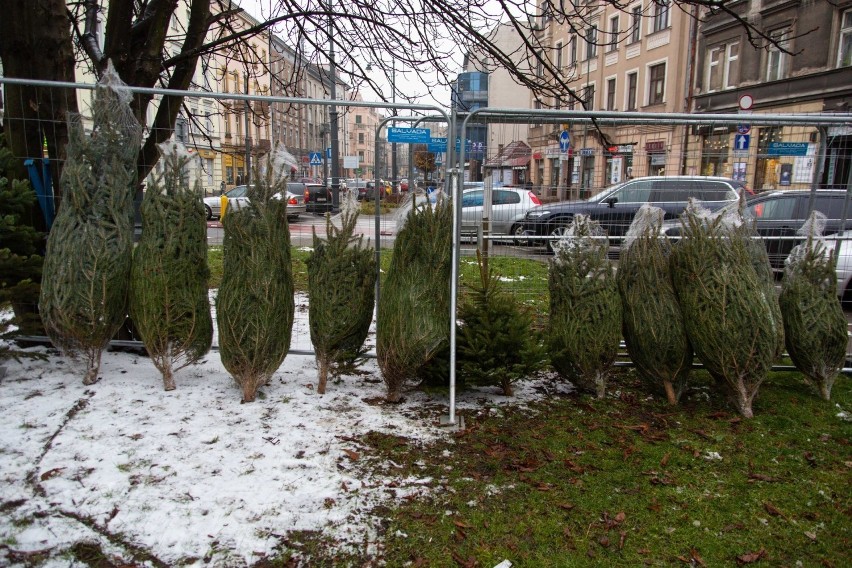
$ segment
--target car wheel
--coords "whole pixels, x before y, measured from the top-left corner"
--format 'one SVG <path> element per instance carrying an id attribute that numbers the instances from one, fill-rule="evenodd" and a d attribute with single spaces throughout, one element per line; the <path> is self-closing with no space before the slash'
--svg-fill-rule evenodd
<path id="1" fill-rule="evenodd" d="M 513 238 L 513 244 L 516 246 L 520 246 L 526 244 L 526 241 L 518 238 L 517 237 L 523 236 L 524 232 L 523 224 L 516 224 L 511 227 L 510 233 Z"/>
<path id="2" fill-rule="evenodd" d="M 211 207 L 210 206 L 205 204 L 206 218 L 208 220 L 212 220 L 213 216 Z"/>
<path id="3" fill-rule="evenodd" d="M 547 240 L 547 250 L 551 253 L 555 253 L 554 243 L 555 244 L 559 238 L 560 239 L 568 232 L 570 225 L 566 223 L 560 223 L 552 228 L 549 234 L 552 239 Z"/>

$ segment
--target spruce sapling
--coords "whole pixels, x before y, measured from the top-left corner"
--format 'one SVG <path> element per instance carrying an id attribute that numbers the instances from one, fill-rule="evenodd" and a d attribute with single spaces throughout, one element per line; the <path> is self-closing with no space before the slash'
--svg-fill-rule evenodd
<path id="1" fill-rule="evenodd" d="M 550 318 L 548 332 L 551 361 L 556 371 L 580 388 L 594 392 L 599 399 L 605 396 L 608 375 L 617 355 L 621 334 L 621 304 L 612 264 L 607 258 L 608 242 L 599 225 L 584 215 L 576 215 L 565 237 L 554 245 L 555 257 L 551 260 L 548 280 L 550 295 Z"/>
<path id="2" fill-rule="evenodd" d="M 70 118 L 67 158 L 60 181 L 63 189 L 63 199 L 48 239 L 40 300 L 40 311 L 45 328 L 53 343 L 71 358 L 83 357 L 86 366 L 84 385 L 97 382 L 102 352 L 126 318 L 133 243 L 133 196 L 136 186 L 136 163 L 142 137 L 142 129 L 130 108 L 131 96 L 110 64 L 96 88 L 92 111 L 94 126 L 91 135 L 87 136 L 80 115 Z"/>
<path id="3" fill-rule="evenodd" d="M 229 210 L 223 219 L 225 234 L 223 244 L 223 275 L 216 302 L 221 360 L 241 388 L 243 402 L 254 401 L 258 388 L 267 383 L 286 357 L 290 345 L 295 306 L 289 230 L 286 209 L 286 200 L 272 197 L 286 192 L 286 173 L 295 161 L 285 150 L 278 150 L 274 160 L 271 155 L 264 175 L 256 168 L 253 176 L 254 184 L 248 187 L 249 206 Z"/>
<path id="4" fill-rule="evenodd" d="M 815 210 L 800 231 L 808 240 L 797 246 L 787 258 L 781 294 L 779 299 L 783 318 L 787 350 L 794 364 L 825 401 L 830 400 L 832 386 L 845 361 L 848 340 L 846 319 L 836 292 L 837 280 L 835 269 L 836 259 L 833 251 L 828 250 L 822 237 L 826 217 Z"/>
<path id="5" fill-rule="evenodd" d="M 141 208 L 143 227 L 141 239 L 134 253 L 131 277 L 130 310 L 132 319 L 154 364 L 161 373 L 165 390 L 175 389 L 174 373 L 186 366 L 195 363 L 210 350 L 213 329 L 208 296 L 208 270 L 205 214 L 199 182 L 190 188 L 186 168 L 191 159 L 184 148 L 165 143 L 159 148 L 165 164 L 164 172 L 153 181 L 146 192 Z"/>
<path id="6" fill-rule="evenodd" d="M 468 384 L 500 387 L 506 396 L 513 396 L 513 384 L 533 374 L 543 366 L 545 357 L 537 335 L 532 329 L 532 319 L 529 311 L 521 308 L 513 298 L 501 290 L 498 278 L 488 267 L 478 249 L 477 256 L 480 275 L 479 282 L 469 286 L 469 291 L 459 309 L 459 326 L 457 347 L 460 373 Z"/>
<path id="7" fill-rule="evenodd" d="M 669 403 L 675 406 L 684 390 L 693 360 L 693 351 L 687 337 L 683 319 L 670 275 L 669 266 L 671 243 L 660 234 L 664 210 L 646 204 L 637 212 L 621 250 L 617 278 L 623 309 L 623 330 L 628 352 L 639 373 L 650 382 L 663 386 Z"/>
<path id="8" fill-rule="evenodd" d="M 318 238 L 315 228 L 313 235 L 313 252 L 307 260 L 310 334 L 316 355 L 318 371 L 318 393 L 324 395 L 329 374 L 334 376 L 353 369 L 365 352 L 364 345 L 372 320 L 375 304 L 376 263 L 373 250 L 362 246 L 363 237 L 354 237 L 353 233 L 359 214 L 358 194 L 354 191 L 344 196 L 339 228 L 327 217 L 327 239 Z"/>

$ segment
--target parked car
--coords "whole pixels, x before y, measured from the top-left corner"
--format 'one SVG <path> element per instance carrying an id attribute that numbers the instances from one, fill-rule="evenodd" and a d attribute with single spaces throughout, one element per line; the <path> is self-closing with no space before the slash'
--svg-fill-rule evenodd
<path id="1" fill-rule="evenodd" d="M 324 185 L 320 184 L 305 184 L 304 194 L 304 201 L 307 213 L 324 213 L 333 211 L 333 204 L 332 193 L 330 189 Z"/>
<path id="2" fill-rule="evenodd" d="M 525 214 L 532 208 L 542 204 L 535 193 L 525 188 L 505 187 L 491 189 L 491 209 L 490 231 L 492 235 L 516 237 L 523 234 Z M 476 236 L 482 223 L 486 192 L 485 188 L 464 190 L 462 196 L 462 220 L 461 231 L 463 236 Z M 520 240 L 514 240 L 519 245 Z"/>
<path id="3" fill-rule="evenodd" d="M 757 233 L 761 236 L 766 247 L 773 270 L 780 273 L 783 269 L 785 260 L 794 246 L 800 243 L 803 239 L 797 238 L 798 232 L 811 212 L 812 190 L 778 190 L 759 194 L 748 199 L 744 213 L 745 217 L 754 222 Z M 846 190 L 816 190 L 813 194 L 813 207 L 827 216 L 824 234 L 830 235 L 845 229 L 852 229 L 852 222 L 841 223 L 845 208 L 848 217 L 852 217 L 852 201 L 846 208 L 847 196 Z M 663 232 L 669 236 L 680 236 L 681 226 L 679 221 L 664 223 Z M 726 210 L 738 206 L 734 204 L 726 206 Z"/>
<path id="4" fill-rule="evenodd" d="M 826 239 L 826 249 L 829 251 L 836 251 L 837 265 L 836 263 L 837 286 L 837 292 L 843 304 L 844 309 L 848 310 L 852 310 L 852 230 L 834 234 L 835 239 Z"/>
<path id="5" fill-rule="evenodd" d="M 647 202 L 663 209 L 666 219 L 676 219 L 684 210 L 690 198 L 696 198 L 702 201 L 705 207 L 715 210 L 738 200 L 740 192 L 749 191 L 745 184 L 728 178 L 700 176 L 650 176 L 630 180 L 607 189 L 589 199 L 548 204 L 533 208 L 526 213 L 522 233 L 539 238 L 552 253 L 553 242 L 564 234 L 576 214 L 585 214 L 598 222 L 610 238 L 611 244 L 618 245 L 620 240 L 626 233 L 638 209 Z"/>
<path id="6" fill-rule="evenodd" d="M 287 201 L 287 218 L 292 220 L 297 219 L 300 214 L 305 213 L 305 207 L 304 198 L 302 194 L 292 192 L 290 186 L 293 185 L 288 183 L 288 188 L 285 193 Z M 239 209 L 246 206 L 249 202 L 247 195 L 247 186 L 242 185 L 231 189 L 224 194 L 228 199 L 228 208 Z M 204 203 L 208 220 L 220 217 L 221 201 L 221 196 L 204 197 Z M 284 197 L 280 192 L 273 195 L 273 199 L 281 199 Z"/>

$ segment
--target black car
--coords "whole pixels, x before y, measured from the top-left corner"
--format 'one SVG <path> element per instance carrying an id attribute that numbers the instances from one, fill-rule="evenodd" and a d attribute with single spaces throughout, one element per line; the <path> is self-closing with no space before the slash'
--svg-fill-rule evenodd
<path id="1" fill-rule="evenodd" d="M 328 189 L 325 185 L 305 183 L 304 198 L 306 208 L 306 212 L 311 213 L 320 214 L 328 212 L 332 212 L 334 208 L 331 190 Z"/>
<path id="2" fill-rule="evenodd" d="M 650 203 L 664 210 L 666 219 L 676 219 L 684 210 L 690 197 L 702 200 L 704 207 L 715 210 L 738 200 L 739 192 L 748 190 L 742 182 L 720 177 L 690 176 L 650 176 L 631 180 L 610 188 L 587 200 L 563 202 L 544 205 L 530 209 L 523 220 L 524 234 L 537 237 L 552 251 L 552 243 L 564 234 L 572 222 L 574 215 L 583 214 L 598 222 L 610 238 L 612 244 L 616 244 L 626 233 L 636 213 L 643 204 Z"/>
<path id="3" fill-rule="evenodd" d="M 793 248 L 805 239 L 795 238 L 813 208 L 827 216 L 824 235 L 833 234 L 845 229 L 852 229 L 852 222 L 841 223 L 845 212 L 847 217 L 852 216 L 852 202 L 847 205 L 847 190 L 826 190 L 818 189 L 812 194 L 811 190 L 780 190 L 768 192 L 749 198 L 744 214 L 746 220 L 753 220 L 757 232 L 763 240 L 769 255 L 770 263 L 775 271 L 783 270 L 785 260 Z M 664 223 L 663 232 L 670 237 L 680 236 L 681 227 L 679 222 Z M 738 206 L 730 205 L 725 209 Z"/>

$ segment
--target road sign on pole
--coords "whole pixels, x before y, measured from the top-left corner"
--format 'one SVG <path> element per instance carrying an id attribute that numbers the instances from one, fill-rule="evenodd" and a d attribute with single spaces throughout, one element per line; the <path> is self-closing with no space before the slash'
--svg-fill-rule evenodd
<path id="1" fill-rule="evenodd" d="M 567 152 L 570 146 L 570 136 L 568 130 L 564 130 L 560 132 L 559 141 L 560 149 L 563 153 Z"/>
<path id="2" fill-rule="evenodd" d="M 319 152 L 310 152 L 310 160 L 309 162 L 311 166 L 319 166 L 323 164 L 322 158 L 322 154 Z"/>
<path id="3" fill-rule="evenodd" d="M 746 134 L 739 134 L 735 136 L 734 149 L 736 151 L 745 151 L 749 149 L 750 143 L 750 135 Z"/>

